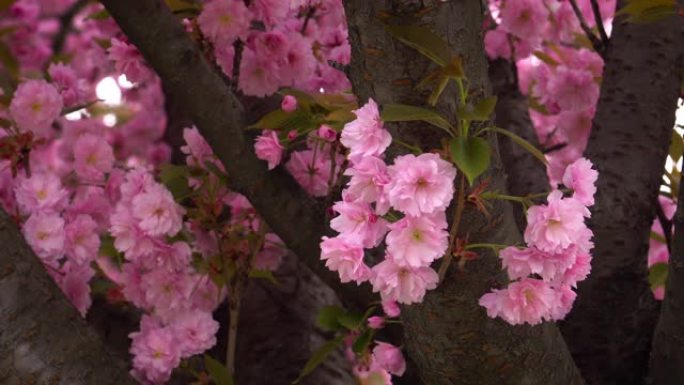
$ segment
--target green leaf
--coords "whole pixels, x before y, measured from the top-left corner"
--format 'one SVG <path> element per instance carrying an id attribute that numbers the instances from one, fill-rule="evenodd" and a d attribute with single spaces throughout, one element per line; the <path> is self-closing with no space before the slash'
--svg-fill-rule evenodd
<path id="1" fill-rule="evenodd" d="M 235 385 L 232 376 L 226 367 L 226 366 L 221 363 L 207 354 L 204 354 L 204 363 L 206 368 L 212 379 L 216 385 Z"/>
<path id="2" fill-rule="evenodd" d="M 316 320 L 316 325 L 322 329 L 328 331 L 335 331 L 340 330 L 341 326 L 337 319 L 344 315 L 344 309 L 337 306 L 334 306 L 324 306 L 318 313 Z"/>
<path id="3" fill-rule="evenodd" d="M 249 278 L 261 279 L 265 279 L 266 280 L 277 286 L 281 285 L 280 284 L 273 274 L 273 272 L 269 270 L 256 270 L 254 269 L 249 271 Z"/>
<path id="4" fill-rule="evenodd" d="M 680 134 L 676 130 L 672 129 L 672 137 L 670 146 L 669 150 L 669 154 L 675 164 L 683 156 L 684 152 L 684 140 Z"/>
<path id="5" fill-rule="evenodd" d="M 617 13 L 617 15 L 627 15 L 627 22 L 642 23 L 648 23 L 657 21 L 675 14 L 677 6 L 677 0 L 628 0 L 626 5 L 621 8 Z"/>
<path id="6" fill-rule="evenodd" d="M 440 66 L 446 66 L 451 60 L 450 48 L 447 42 L 431 30 L 427 28 L 415 25 L 384 25 L 387 31 L 396 38 L 405 44 L 413 48 Z"/>
<path id="7" fill-rule="evenodd" d="M 105 256 L 113 258 L 117 258 L 120 254 L 114 245 L 114 239 L 110 234 L 105 234 L 100 237 L 100 242 L 99 255 Z"/>
<path id="8" fill-rule="evenodd" d="M 299 377 L 292 384 L 297 384 L 305 377 L 314 371 L 320 364 L 324 362 L 328 355 L 341 346 L 344 336 L 339 336 L 335 339 L 327 342 L 318 349 L 307 362 L 304 367 L 300 373 Z"/>
<path id="9" fill-rule="evenodd" d="M 666 238 L 662 235 L 653 231 L 651 231 L 650 234 L 650 239 L 654 240 L 661 243 L 666 244 L 667 242 Z"/>
<path id="10" fill-rule="evenodd" d="M 534 51 L 534 56 L 535 56 L 543 62 L 553 67 L 557 66 L 559 63 L 552 57 L 546 53 L 542 51 Z"/>
<path id="11" fill-rule="evenodd" d="M 2 12 L 8 9 L 12 6 L 12 4 L 16 2 L 16 0 L 0 0 L 0 12 Z"/>
<path id="12" fill-rule="evenodd" d="M 666 281 L 668 274 L 668 263 L 656 263 L 650 267 L 649 272 L 649 281 L 651 288 L 655 288 L 665 286 Z"/>
<path id="13" fill-rule="evenodd" d="M 420 107 L 400 104 L 388 104 L 383 106 L 381 116 L 382 120 L 386 122 L 396 122 L 419 121 L 423 121 L 433 125 L 446 131 L 453 136 L 453 126 L 448 122 L 449 121 L 436 111 Z"/>
<path id="14" fill-rule="evenodd" d="M 371 342 L 374 335 L 375 330 L 370 328 L 365 330 L 362 334 L 357 337 L 352 346 L 352 350 L 356 353 L 359 354 L 363 352 L 367 349 Z"/>
<path id="15" fill-rule="evenodd" d="M 429 96 L 427 102 L 431 106 L 435 106 L 437 103 L 441 95 L 444 91 L 450 79 L 446 76 L 441 75 L 438 79 L 437 84 Z"/>
<path id="16" fill-rule="evenodd" d="M 338 319 L 339 324 L 350 330 L 358 330 L 363 324 L 364 318 L 364 314 L 359 313 L 355 312 L 349 312 L 340 316 Z"/>
<path id="17" fill-rule="evenodd" d="M 471 121 L 485 121 L 489 120 L 493 112 L 497 102 L 497 97 L 492 95 L 491 97 L 485 98 L 479 101 L 477 105 L 474 106 L 470 105 L 460 105 L 457 110 L 458 118 Z"/>
<path id="18" fill-rule="evenodd" d="M 453 161 L 466 176 L 471 186 L 475 179 L 487 169 L 490 163 L 491 153 L 490 147 L 486 140 L 478 137 L 471 137 L 467 138 L 460 136 L 452 139 L 450 146 L 451 154 Z"/>
<path id="19" fill-rule="evenodd" d="M 547 160 L 542 152 L 529 142 L 523 138 L 512 132 L 508 130 L 498 127 L 491 127 L 486 130 L 493 131 L 504 135 L 508 137 L 517 144 L 521 146 L 546 166 Z"/>
<path id="20" fill-rule="evenodd" d="M 160 175 L 160 179 L 163 185 L 166 186 L 173 195 L 176 200 L 181 200 L 190 195 L 192 191 L 189 186 L 188 179 L 189 168 L 186 166 L 181 166 L 168 164 L 161 167 Z"/>
<path id="21" fill-rule="evenodd" d="M 89 15 L 84 19 L 86 20 L 105 20 L 111 17 L 109 13 L 105 8 L 101 10 L 93 13 Z"/>
<path id="22" fill-rule="evenodd" d="M 318 124 L 313 120 L 309 113 L 301 109 L 288 113 L 281 109 L 277 109 L 269 113 L 254 124 L 247 128 L 254 129 L 293 130 L 294 129 L 303 131 L 309 129 L 317 128 Z"/>

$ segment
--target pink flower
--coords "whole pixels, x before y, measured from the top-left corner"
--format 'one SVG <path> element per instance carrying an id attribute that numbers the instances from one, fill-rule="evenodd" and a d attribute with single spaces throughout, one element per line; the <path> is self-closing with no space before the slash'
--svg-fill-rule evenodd
<path id="1" fill-rule="evenodd" d="M 376 316 L 372 316 L 368 318 L 367 323 L 369 328 L 376 329 L 380 329 L 384 327 L 385 323 L 385 319 L 384 317 Z"/>
<path id="2" fill-rule="evenodd" d="M 373 276 L 371 280 L 374 292 L 380 292 L 383 299 L 391 299 L 403 304 L 408 304 L 421 302 L 427 290 L 435 289 L 439 279 L 437 273 L 432 269 L 428 267 L 403 267 L 395 263 L 393 259 L 388 256 L 384 261 L 373 267 Z"/>
<path id="3" fill-rule="evenodd" d="M 134 45 L 130 44 L 125 40 L 121 40 L 115 37 L 111 39 L 111 45 L 107 52 L 109 60 L 114 62 L 116 72 L 125 74 L 127 79 L 131 82 L 136 83 L 142 83 L 154 76 L 153 72 L 147 65 L 142 55 Z"/>
<path id="4" fill-rule="evenodd" d="M 506 289 L 499 290 L 495 290 L 482 296 L 479 301 L 479 304 L 487 309 L 488 316 L 492 318 L 500 317 L 510 324 L 515 325 L 526 323 L 533 325 L 539 324 L 543 320 L 547 320 L 551 319 L 551 311 L 557 300 L 557 296 L 553 289 L 544 281 L 530 278 L 526 278 L 519 281 L 510 283 Z"/>
<path id="5" fill-rule="evenodd" d="M 252 10 L 256 19 L 262 20 L 267 25 L 273 25 L 287 17 L 290 10 L 290 5 L 288 1 L 276 0 L 255 0 L 252 4 Z"/>
<path id="6" fill-rule="evenodd" d="M 584 248 L 591 243 L 585 238 L 590 237 L 591 232 L 584 223 L 584 218 L 590 216 L 588 209 L 576 199 L 562 197 L 562 192 L 555 190 L 548 197 L 548 204 L 530 207 L 527 213 L 527 226 L 524 236 L 526 243 L 548 253 L 560 253 L 566 248 L 573 244 L 581 243 Z"/>
<path id="7" fill-rule="evenodd" d="M 387 167 L 383 160 L 373 156 L 361 158 L 362 159 L 345 170 L 344 175 L 351 177 L 345 191 L 348 196 L 352 197 L 368 203 L 372 203 L 380 199 L 384 186 L 390 182 L 390 178 L 387 172 Z"/>
<path id="8" fill-rule="evenodd" d="M 89 265 L 78 265 L 67 262 L 62 269 L 65 273 L 63 277 L 58 281 L 58 284 L 66 296 L 84 318 L 87 312 L 92 303 L 91 292 L 89 282 L 96 273 Z"/>
<path id="9" fill-rule="evenodd" d="M 383 312 L 389 317 L 394 318 L 399 316 L 400 314 L 400 308 L 397 302 L 393 300 L 385 299 L 384 298 L 381 302 L 382 308 L 383 308 Z"/>
<path id="10" fill-rule="evenodd" d="M 505 2 L 501 10 L 501 27 L 507 31 L 523 39 L 528 39 L 538 37 L 544 29 L 547 22 L 548 12 L 543 2 L 536 0 L 516 0 Z"/>
<path id="11" fill-rule="evenodd" d="M 75 219 L 66 225 L 65 230 L 66 241 L 65 244 L 65 251 L 70 260 L 79 265 L 86 264 L 94 260 L 98 254 L 100 246 L 100 239 L 97 232 L 98 224 L 88 215 L 78 215 Z"/>
<path id="12" fill-rule="evenodd" d="M 115 159 L 112 148 L 103 137 L 90 134 L 85 134 L 78 138 L 74 146 L 74 168 L 77 175 L 82 178 L 89 181 L 100 181 L 104 178 L 104 174 L 111 171 Z"/>
<path id="13" fill-rule="evenodd" d="M 61 257 L 64 250 L 65 235 L 64 230 L 64 220 L 59 214 L 49 213 L 36 212 L 30 216 L 23 226 L 23 233 L 28 243 L 32 248 L 36 254 L 47 262 Z"/>
<path id="14" fill-rule="evenodd" d="M 194 289 L 193 277 L 184 272 L 175 272 L 164 269 L 157 269 L 143 275 L 140 284 L 145 296 L 145 302 L 151 306 L 156 314 L 164 319 L 170 319 L 181 310 L 185 310 L 189 308 L 190 303 L 189 299 Z"/>
<path id="15" fill-rule="evenodd" d="M 279 266 L 284 256 L 287 255 L 287 250 L 285 246 L 278 236 L 273 233 L 266 233 L 265 238 L 264 245 L 261 251 L 256 254 L 252 263 L 254 268 L 258 270 L 276 271 Z"/>
<path id="16" fill-rule="evenodd" d="M 377 342 L 377 343 L 372 352 L 372 356 L 374 363 L 378 365 L 381 368 L 396 376 L 402 376 L 404 373 L 406 368 L 406 364 L 401 350 L 395 346 L 384 342 Z"/>
<path id="17" fill-rule="evenodd" d="M 535 248 L 529 248 L 519 249 L 516 247 L 508 247 L 500 251 L 499 255 L 502 261 L 503 267 L 507 269 L 510 279 L 524 278 L 532 274 L 537 274 L 547 281 L 552 281 L 563 275 L 576 261 L 576 252 L 575 248 L 569 248 L 560 254 L 552 254 L 546 253 Z"/>
<path id="18" fill-rule="evenodd" d="M 340 201 L 333 206 L 333 210 L 340 214 L 330 221 L 330 227 L 335 230 L 341 233 L 345 238 L 357 240 L 364 248 L 371 248 L 378 245 L 387 231 L 387 221 L 375 214 L 368 203 L 359 202 L 359 203 Z"/>
<path id="19" fill-rule="evenodd" d="M 298 106 L 297 100 L 294 96 L 290 95 L 286 95 L 283 99 L 281 103 L 281 109 L 286 112 L 292 112 L 296 110 Z"/>
<path id="20" fill-rule="evenodd" d="M 49 173 L 34 173 L 29 179 L 23 175 L 18 177 L 15 189 L 15 193 L 16 201 L 23 212 L 27 213 L 53 211 L 58 212 L 64 209 L 68 202 L 68 193 L 62 186 L 60 179 L 55 174 Z"/>
<path id="21" fill-rule="evenodd" d="M 405 217 L 398 221 L 389 225 L 390 229 L 386 241 L 388 254 L 392 256 L 393 261 L 400 266 L 406 266 L 414 268 L 428 266 L 436 259 L 440 258 L 446 251 L 448 244 L 448 234 L 445 230 L 447 224 L 443 214 L 430 215 L 425 215 L 418 217 Z"/>
<path id="22" fill-rule="evenodd" d="M 346 283 L 354 280 L 358 284 L 367 281 L 370 275 L 370 268 L 363 262 L 364 253 L 363 248 L 359 245 L 342 237 L 329 238 L 324 236 L 321 243 L 321 260 L 326 261 L 326 266 L 330 270 L 339 272 L 341 282 Z"/>
<path id="23" fill-rule="evenodd" d="M 187 155 L 186 161 L 188 165 L 204 167 L 205 162 L 215 159 L 212 149 L 206 141 L 201 135 L 195 126 L 183 129 L 183 138 L 186 144 L 181 147 L 181 152 Z"/>
<path id="24" fill-rule="evenodd" d="M 557 102 L 559 107 L 563 110 L 570 111 L 581 111 L 595 106 L 598 100 L 599 94 L 599 85 L 594 81 L 594 77 L 591 72 L 583 70 L 569 68 L 565 66 L 559 66 L 549 80 L 546 91 L 551 98 Z"/>
<path id="25" fill-rule="evenodd" d="M 233 44 L 221 44 L 215 47 L 215 55 L 217 63 L 224 73 L 224 74 L 230 78 L 233 76 L 235 50 Z"/>
<path id="26" fill-rule="evenodd" d="M 46 136 L 50 133 L 52 123 L 60 116 L 63 106 L 63 102 L 59 93 L 55 87 L 43 80 L 27 80 L 20 84 L 15 92 L 9 108 L 10 115 L 21 131 L 32 131 L 39 136 Z"/>
<path id="27" fill-rule="evenodd" d="M 354 163 L 364 157 L 381 155 L 391 143 L 392 139 L 390 133 L 384 129 L 383 123 L 380 117 L 378 107 L 373 99 L 369 99 L 367 103 L 362 107 L 354 111 L 357 117 L 354 121 L 346 124 L 341 134 L 341 143 L 350 150 L 349 157 Z"/>
<path id="28" fill-rule="evenodd" d="M 585 280 L 591 272 L 591 262 L 592 258 L 590 254 L 586 253 L 578 253 L 575 258 L 575 262 L 565 271 L 560 279 L 560 283 L 564 285 L 569 286 L 576 287 L 578 282 Z"/>
<path id="29" fill-rule="evenodd" d="M 386 189 L 390 204 L 397 209 L 409 215 L 416 216 L 423 214 L 430 214 L 445 210 L 452 199 L 454 191 L 453 182 L 456 175 L 456 170 L 452 164 L 440 158 L 438 154 L 426 153 L 418 156 L 410 155 L 401 156 L 396 158 L 393 165 L 389 166 L 388 170 L 391 180 Z"/>
<path id="30" fill-rule="evenodd" d="M 320 152 L 316 152 L 316 157 L 314 150 L 306 150 L 304 151 L 297 151 L 292 153 L 288 162 L 285 167 L 294 177 L 301 186 L 312 196 L 318 197 L 327 195 L 328 191 L 328 185 L 330 178 L 331 161 L 328 155 Z M 336 159 L 336 171 L 341 163 L 341 159 Z"/>
<path id="31" fill-rule="evenodd" d="M 550 320 L 559 320 L 564 319 L 566 315 L 570 312 L 574 303 L 576 297 L 576 293 L 568 286 L 561 286 L 555 290 L 557 296 L 550 310 Z"/>
<path id="32" fill-rule="evenodd" d="M 149 330 L 131 333 L 130 336 L 132 340 L 130 351 L 133 356 L 133 365 L 134 369 L 142 373 L 146 380 L 156 384 L 165 383 L 170 377 L 172 370 L 180 364 L 181 355 L 180 347 L 175 338 L 172 330 L 168 328 L 157 327 Z"/>
<path id="33" fill-rule="evenodd" d="M 252 16 L 247 8 L 241 0 L 212 0 L 205 3 L 202 11 L 197 20 L 201 31 L 207 37 L 216 45 L 227 44 L 231 44 L 234 39 L 239 38 L 245 38 L 250 26 Z"/>
<path id="34" fill-rule="evenodd" d="M 574 190 L 573 197 L 583 204 L 589 206 L 594 205 L 594 196 L 596 192 L 596 187 L 595 183 L 598 178 L 598 172 L 592 168 L 592 163 L 585 158 L 579 158 L 573 163 L 569 165 L 566 169 L 562 179 L 564 185 Z"/>
<path id="35" fill-rule="evenodd" d="M 216 343 L 216 334 L 219 328 L 219 324 L 213 318 L 210 312 L 187 311 L 182 313 L 174 318 L 169 326 L 177 342 L 181 357 L 186 358 L 203 352 L 213 347 Z"/>
<path id="36" fill-rule="evenodd" d="M 258 53 L 246 46 L 244 50 L 240 66 L 240 77 L 238 83 L 239 89 L 247 95 L 262 97 L 270 95 L 277 91 L 281 82 L 277 77 L 278 70 L 277 63 L 271 61 L 267 61 L 259 57 Z M 231 0 L 235 2 L 240 0 Z"/>
<path id="37" fill-rule="evenodd" d="M 48 72 L 54 84 L 58 89 L 62 97 L 65 106 L 73 106 L 78 104 L 84 102 L 88 91 L 88 86 L 85 80 L 78 78 L 76 73 L 71 66 L 60 63 L 54 63 L 49 66 Z"/>
<path id="38" fill-rule="evenodd" d="M 276 131 L 270 130 L 264 130 L 262 134 L 255 141 L 254 147 L 257 158 L 268 162 L 268 169 L 271 170 L 277 166 L 281 162 L 283 154 L 283 147 L 280 143 Z"/>
<path id="39" fill-rule="evenodd" d="M 511 55 L 511 46 L 508 38 L 508 34 L 500 29 L 495 29 L 487 31 L 484 41 L 486 53 L 490 59 L 495 59 L 499 58 L 506 59 L 510 59 Z"/>
<path id="40" fill-rule="evenodd" d="M 133 216 L 140 221 L 139 226 L 142 231 L 151 236 L 167 235 L 172 236 L 180 231 L 182 224 L 182 220 L 185 210 L 175 202 L 171 193 L 164 187 L 160 185 L 154 185 L 145 192 L 138 195 L 132 200 Z"/>

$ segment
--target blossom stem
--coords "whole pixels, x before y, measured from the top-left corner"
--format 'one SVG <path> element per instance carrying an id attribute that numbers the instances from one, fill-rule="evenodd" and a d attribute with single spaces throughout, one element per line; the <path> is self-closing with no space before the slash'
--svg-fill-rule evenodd
<path id="1" fill-rule="evenodd" d="M 448 248 L 438 272 L 439 282 L 442 282 L 450 264 L 453 256 L 452 255 L 453 247 L 465 206 L 465 175 L 461 172 L 459 179 L 460 179 L 455 212 L 454 218 L 450 232 Z"/>
<path id="2" fill-rule="evenodd" d="M 415 154 L 421 154 L 422 152 L 422 150 L 418 147 L 407 143 L 402 141 L 395 138 L 393 138 L 393 142 L 405 147 L 410 150 Z"/>
<path id="3" fill-rule="evenodd" d="M 234 376 L 235 370 L 235 359 L 238 325 L 240 306 L 240 288 L 237 286 L 233 294 L 233 300 L 229 304 L 229 324 L 226 359 L 226 366 L 231 376 Z"/>
<path id="4" fill-rule="evenodd" d="M 472 243 L 474 244 L 469 244 L 465 246 L 465 250 L 480 248 L 490 248 L 494 250 L 496 253 L 499 249 L 503 249 L 509 245 L 500 244 L 484 243 Z"/>

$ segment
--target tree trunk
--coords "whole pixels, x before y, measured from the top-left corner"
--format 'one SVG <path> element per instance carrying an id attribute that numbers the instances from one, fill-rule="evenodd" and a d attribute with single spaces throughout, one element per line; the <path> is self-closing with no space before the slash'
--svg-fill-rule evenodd
<path id="1" fill-rule="evenodd" d="M 674 123 L 676 104 L 682 79 L 682 49 L 684 21 L 680 16 L 649 24 L 625 23 L 619 16 L 614 23 L 612 36 L 608 47 L 600 97 L 586 154 L 599 171 L 598 190 L 590 224 L 594 237 L 592 272 L 588 279 L 579 284 L 578 298 L 573 310 L 561 328 L 576 361 L 590 385 L 618 385 L 643 384 L 647 369 L 651 339 L 658 311 L 647 281 L 647 252 L 650 229 L 655 213 L 658 193 Z"/>
<path id="2" fill-rule="evenodd" d="M 121 358 L 113 355 L 98 337 L 97 333 L 91 328 L 68 301 L 47 273 L 45 268 L 26 243 L 12 220 L 4 211 L 0 210 L 0 294 L 0 384 L 25 385 L 33 384 L 68 385 L 133 385 L 137 383 L 128 375 L 126 366 Z"/>
<path id="3" fill-rule="evenodd" d="M 481 258 L 466 265 L 463 271 L 453 266 L 438 289 L 427 294 L 423 303 L 404 307 L 401 313 L 405 328 L 406 345 L 423 381 L 429 385 L 479 384 L 484 385 L 517 384 L 564 385 L 583 384 L 582 380 L 556 327 L 550 324 L 535 327 L 523 326 L 515 327 L 487 317 L 485 310 L 478 305 L 478 298 L 492 287 L 504 284 L 505 277 L 497 257 L 491 252 L 481 254 Z M 412 1 L 350 0 L 345 2 L 352 48 L 351 80 L 362 104 L 370 96 L 380 103 L 425 104 L 426 92 L 417 92 L 415 87 L 433 65 L 419 54 L 393 38 L 386 32 L 380 20 L 422 24 L 432 29 L 449 43 L 453 51 L 462 56 L 471 91 L 475 98 L 488 95 L 487 63 L 484 57 L 481 32 L 483 10 L 479 0 L 441 2 L 424 0 L 420 6 Z M 466 209 L 459 236 L 470 234 L 470 241 L 514 244 L 521 240 L 510 205 L 504 202 L 494 202 L 489 220 L 472 208 Z M 404 140 L 420 144 L 425 148 L 438 148 L 442 134 L 429 126 L 413 123 L 409 125 L 395 125 L 392 130 Z M 490 136 L 489 142 L 494 150 L 491 168 L 485 177 L 491 178 L 490 189 L 505 191 L 505 181 L 495 138 Z M 437 108 L 453 121 L 457 101 L 454 87 L 448 87 Z"/>

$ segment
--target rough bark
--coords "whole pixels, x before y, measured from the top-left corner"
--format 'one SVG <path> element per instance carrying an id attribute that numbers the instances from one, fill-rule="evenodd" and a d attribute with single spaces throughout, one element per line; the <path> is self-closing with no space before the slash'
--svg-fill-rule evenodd
<path id="1" fill-rule="evenodd" d="M 529 115 L 527 99 L 520 92 L 517 80 L 515 64 L 504 60 L 490 62 L 489 73 L 494 93 L 498 98 L 495 113 L 495 121 L 496 125 L 508 130 L 521 137 L 536 147 L 540 148 L 534 128 Z M 510 194 L 520 196 L 548 191 L 550 187 L 545 166 L 525 149 L 506 136 L 500 135 L 498 139 L 502 161 L 507 176 L 506 185 Z M 526 226 L 525 212 L 521 205 L 515 205 L 514 210 L 516 221 L 522 232 Z"/>
<path id="2" fill-rule="evenodd" d="M 439 288 L 427 294 L 422 304 L 405 307 L 402 311 L 407 349 L 424 383 L 432 385 L 477 384 L 523 384 L 556 385 L 583 384 L 582 380 L 556 327 L 550 324 L 534 327 L 523 326 L 515 327 L 487 317 L 485 311 L 477 304 L 478 298 L 492 287 L 501 285 L 506 281 L 498 260 L 493 253 L 481 253 L 481 259 L 468 263 L 463 271 L 453 265 Z M 355 92 L 362 102 L 371 97 L 380 103 L 425 104 L 426 92 L 415 91 L 415 85 L 434 67 L 429 61 L 391 37 L 383 28 L 380 18 L 400 23 L 416 22 L 428 26 L 450 43 L 451 49 L 463 57 L 470 88 L 475 98 L 490 94 L 481 33 L 482 12 L 480 0 L 466 0 L 445 2 L 424 1 L 419 5 L 411 1 L 367 0 L 350 0 L 345 2 L 352 47 L 352 62 L 350 74 Z M 461 227 L 460 237 L 468 233 L 472 242 L 515 243 L 521 240 L 510 205 L 504 202 L 495 202 L 491 210 L 492 217 L 488 219 L 471 207 L 466 210 Z M 404 139 L 432 148 L 443 138 L 439 133 L 425 125 L 396 125 L 392 129 Z M 494 150 L 493 163 L 486 177 L 491 177 L 491 189 L 505 191 L 505 181 L 495 138 L 490 136 L 489 141 Z M 446 116 L 453 118 L 456 101 L 454 87 L 449 87 L 437 108 Z"/>
<path id="3" fill-rule="evenodd" d="M 137 383 L 129 376 L 123 360 L 112 354 L 78 312 L 67 300 L 26 243 L 12 220 L 4 211 L 0 210 L 0 293 L 0 384 L 90 385 L 94 384 L 111 385 L 133 385 Z"/>
<path id="4" fill-rule="evenodd" d="M 264 162 L 257 159 L 251 145 L 243 131 L 245 118 L 241 104 L 222 79 L 205 59 L 178 20 L 161 0 L 101 0 L 103 4 L 133 44 L 137 46 L 149 64 L 160 77 L 167 92 L 174 95 L 225 166 L 229 176 L 229 187 L 245 195 L 271 228 L 300 259 L 339 294 L 345 302 L 363 306 L 372 299 L 369 286 L 341 285 L 337 274 L 328 270 L 320 261 L 319 241 L 326 230 L 324 208 L 314 200 L 305 198 L 306 194 L 281 167 L 269 172 Z"/>
<path id="5" fill-rule="evenodd" d="M 678 385 L 684 383 L 684 183 L 680 183 L 680 187 L 677 208 L 673 221 L 675 228 L 675 233 L 672 241 L 666 286 L 666 293 L 661 308 L 660 317 L 654 333 L 653 346 L 651 357 L 651 368 L 650 372 L 653 385 Z"/>
<path id="6" fill-rule="evenodd" d="M 643 384 L 647 369 L 652 334 L 659 311 L 648 286 L 646 259 L 650 227 L 656 211 L 657 195 L 670 140 L 679 88 L 682 79 L 681 64 L 684 18 L 672 17 L 666 20 L 647 24 L 625 23 L 621 17 L 616 20 L 607 52 L 601 92 L 585 156 L 591 160 L 599 171 L 598 190 L 590 224 L 595 242 L 591 276 L 579 285 L 578 298 L 571 313 L 561 328 L 576 361 L 588 383 L 594 385 L 616 385 Z"/>

